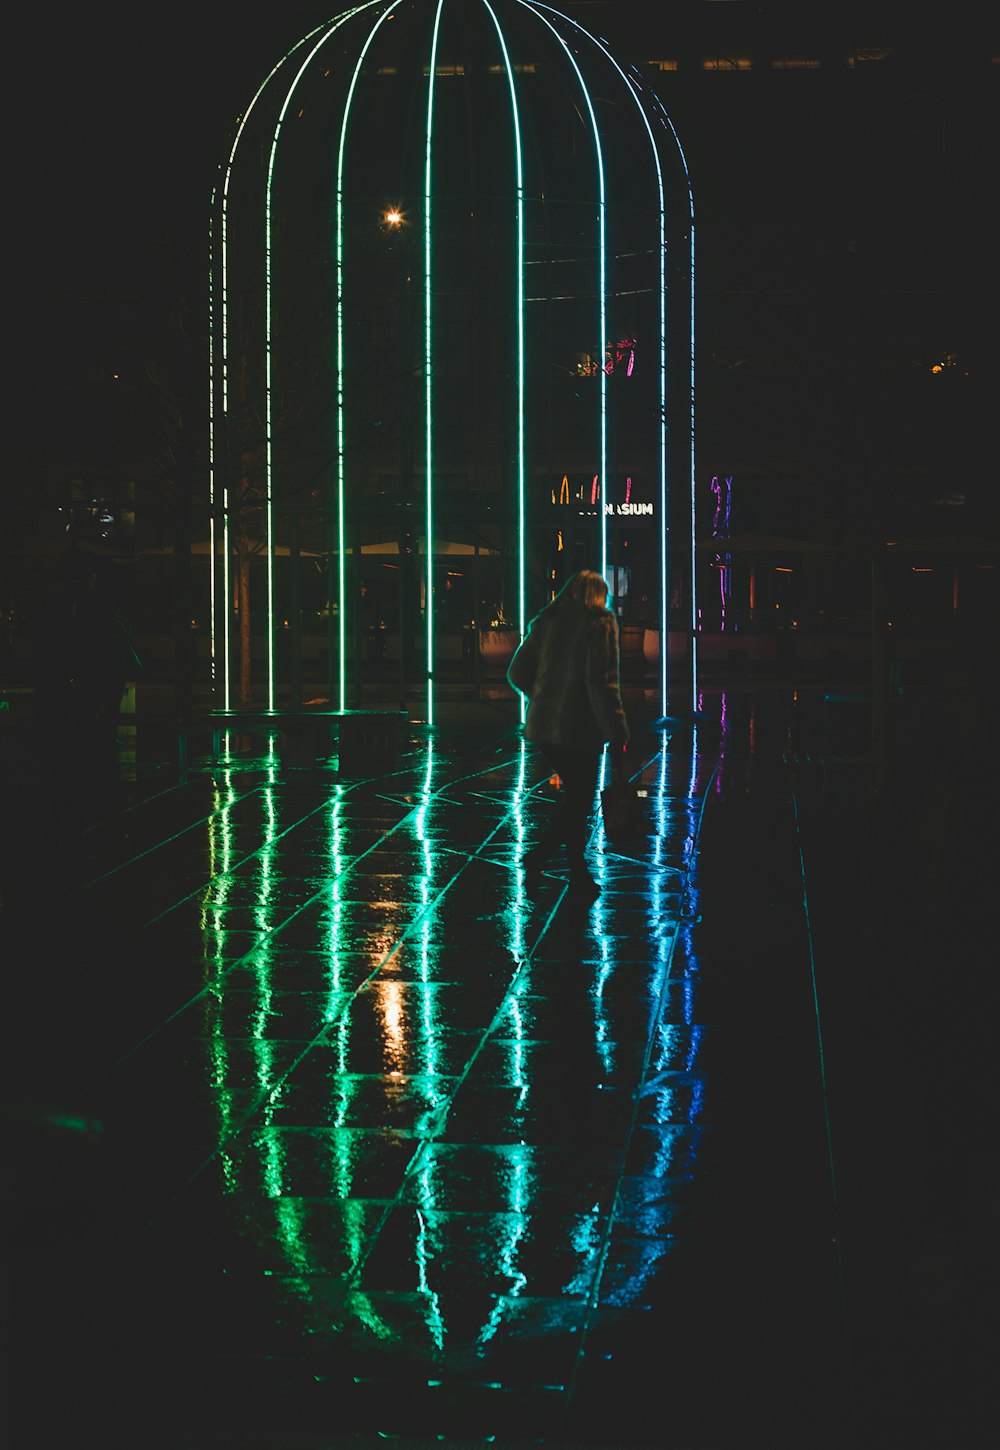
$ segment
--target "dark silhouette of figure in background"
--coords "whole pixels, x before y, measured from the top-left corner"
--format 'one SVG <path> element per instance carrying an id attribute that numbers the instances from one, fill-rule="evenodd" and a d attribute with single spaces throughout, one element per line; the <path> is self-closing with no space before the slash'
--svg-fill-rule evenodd
<path id="1" fill-rule="evenodd" d="M 630 734 L 620 693 L 618 621 L 607 607 L 607 584 L 600 574 L 584 569 L 573 575 L 532 621 L 506 672 L 511 687 L 529 698 L 524 731 L 525 739 L 537 743 L 562 782 L 556 811 L 536 845 L 526 852 L 523 863 L 529 885 L 560 845 L 564 845 L 570 873 L 570 891 L 579 898 L 593 900 L 600 890 L 586 868 L 584 854 L 590 813 L 595 802 L 600 762 L 605 743 L 611 742 L 613 767 L 619 779 L 624 773 L 623 751 Z"/>
<path id="2" fill-rule="evenodd" d="M 122 698 L 128 681 L 140 667 L 115 577 L 117 567 L 108 559 L 73 545 L 57 560 L 50 586 L 35 615 L 33 635 L 34 687 L 41 774 L 53 793 L 51 805 L 57 812 L 93 816 L 114 802 L 119 781 L 118 730 Z"/>

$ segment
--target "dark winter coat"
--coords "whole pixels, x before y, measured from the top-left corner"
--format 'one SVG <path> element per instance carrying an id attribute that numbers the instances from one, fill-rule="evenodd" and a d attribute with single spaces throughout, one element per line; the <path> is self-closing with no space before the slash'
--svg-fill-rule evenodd
<path id="1" fill-rule="evenodd" d="M 606 608 L 589 608 L 569 600 L 554 600 L 535 617 L 508 667 L 507 678 L 513 688 L 529 698 L 524 733 L 527 740 L 543 744 L 599 749 L 604 742 L 624 743 L 630 736 L 620 693 L 618 628 L 614 615 Z"/>

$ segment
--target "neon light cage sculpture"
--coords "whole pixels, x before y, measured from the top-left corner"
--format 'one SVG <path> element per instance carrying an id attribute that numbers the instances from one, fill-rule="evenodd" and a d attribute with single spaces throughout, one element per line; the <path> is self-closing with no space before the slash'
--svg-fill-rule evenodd
<path id="1" fill-rule="evenodd" d="M 693 479 L 693 209 L 686 165 L 673 125 L 644 79 L 575 22 L 544 5 L 518 0 L 374 0 L 345 11 L 303 38 L 268 73 L 237 124 L 220 172 L 211 214 L 211 530 L 212 656 L 215 702 L 279 705 L 302 694 L 303 630 L 316 632 L 333 708 L 359 703 L 388 640 L 434 722 L 434 683 L 471 654 L 461 641 L 490 628 L 517 636 L 570 572 L 585 565 L 605 574 L 620 619 L 639 611 L 660 629 L 660 704 L 667 711 L 669 599 L 691 591 Z"/>

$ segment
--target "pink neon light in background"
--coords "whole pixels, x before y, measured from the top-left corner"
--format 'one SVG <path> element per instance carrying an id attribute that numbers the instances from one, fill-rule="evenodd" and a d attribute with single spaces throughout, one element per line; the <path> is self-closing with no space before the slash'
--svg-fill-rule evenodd
<path id="1" fill-rule="evenodd" d="M 724 485 L 716 474 L 711 480 L 711 489 L 717 501 L 713 521 L 713 538 L 719 540 L 721 547 L 715 558 L 716 565 L 719 569 L 720 601 L 720 627 L 723 632 L 726 628 L 726 611 L 732 588 L 731 553 L 723 547 L 728 540 L 732 499 L 732 476 L 726 476 Z"/>
<path id="2" fill-rule="evenodd" d="M 625 338 L 608 347 L 605 357 L 605 372 L 609 374 L 624 364 L 626 369 L 626 376 L 631 377 L 634 369 L 635 359 L 635 344 L 633 338 Z"/>

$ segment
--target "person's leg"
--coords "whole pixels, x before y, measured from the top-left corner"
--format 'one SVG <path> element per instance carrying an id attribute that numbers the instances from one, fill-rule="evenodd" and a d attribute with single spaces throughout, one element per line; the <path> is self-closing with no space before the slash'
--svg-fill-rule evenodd
<path id="1" fill-rule="evenodd" d="M 585 849 L 589 833 L 590 818 L 596 794 L 600 757 L 596 751 L 566 751 L 563 780 L 565 793 L 563 835 L 569 869 L 571 890 L 587 894 L 596 894 L 597 888 L 585 865 Z"/>
<path id="2" fill-rule="evenodd" d="M 560 845 L 565 846 L 572 884 L 590 892 L 595 886 L 586 869 L 584 855 L 590 816 L 596 793 L 600 756 L 597 751 L 546 745 L 542 747 L 544 756 L 560 779 L 561 787 L 552 817 L 536 844 L 526 855 L 525 863 L 530 873 L 538 873 Z"/>
<path id="3" fill-rule="evenodd" d="M 523 863 L 529 876 L 537 876 L 564 841 L 564 792 L 561 788 L 557 794 L 555 804 L 548 821 L 534 845 L 525 852 Z M 558 752 L 557 748 L 546 745 L 540 747 L 541 754 L 552 774 L 561 776 L 556 757 Z"/>

